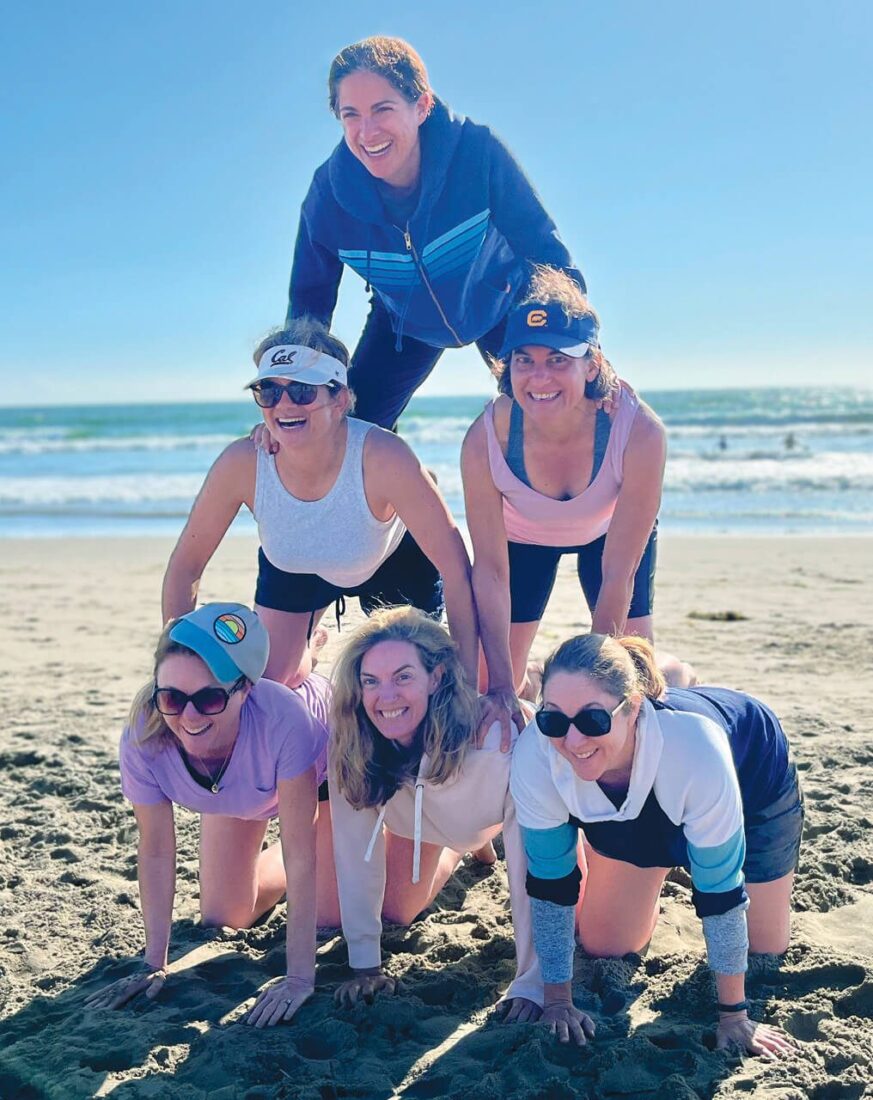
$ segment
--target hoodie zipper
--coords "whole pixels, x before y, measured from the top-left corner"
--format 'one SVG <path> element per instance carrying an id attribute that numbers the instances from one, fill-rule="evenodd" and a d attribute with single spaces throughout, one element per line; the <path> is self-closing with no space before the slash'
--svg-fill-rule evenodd
<path id="1" fill-rule="evenodd" d="M 443 322 L 455 340 L 458 347 L 464 346 L 456 331 L 449 321 L 435 293 L 422 264 L 418 254 L 413 244 L 408 224 L 405 228 L 394 226 L 402 233 L 407 251 L 411 253 L 420 275 Z"/>

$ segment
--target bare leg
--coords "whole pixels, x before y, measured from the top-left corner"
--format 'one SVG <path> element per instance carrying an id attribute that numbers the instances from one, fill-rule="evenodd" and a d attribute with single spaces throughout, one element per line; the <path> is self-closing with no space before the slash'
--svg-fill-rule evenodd
<path id="1" fill-rule="evenodd" d="M 540 625 L 539 621 L 522 623 L 510 623 L 510 654 L 512 666 L 513 678 L 519 698 L 535 701 L 539 688 L 534 685 L 528 675 L 528 658 Z"/>
<path id="2" fill-rule="evenodd" d="M 243 928 L 248 927 L 281 898 L 285 891 L 285 874 L 278 843 L 262 851 L 263 841 L 268 822 L 253 821 L 213 814 L 203 814 L 201 818 L 200 847 L 200 905 L 201 919 L 204 924 Z"/>
<path id="3" fill-rule="evenodd" d="M 270 634 L 270 654 L 264 676 L 293 688 L 298 686 L 311 672 L 313 665 L 311 647 L 307 640 L 311 616 L 309 612 L 285 612 L 255 605 L 255 609 Z M 314 613 L 313 628 L 318 624 L 326 609 L 322 609 Z"/>
<path id="4" fill-rule="evenodd" d="M 340 928 L 341 924 L 335 866 L 329 801 L 321 801 L 318 806 L 318 815 L 316 831 L 316 872 L 317 894 L 316 925 L 321 928 Z"/>
<path id="5" fill-rule="evenodd" d="M 577 915 L 579 940 L 587 954 L 600 957 L 615 957 L 642 950 L 651 938 L 658 918 L 660 893 L 669 868 L 637 868 L 627 863 L 605 857 L 586 846 L 588 872 L 584 895 Z"/>
<path id="6" fill-rule="evenodd" d="M 780 954 L 787 950 L 790 937 L 790 897 L 794 880 L 794 871 L 781 878 L 767 883 L 746 883 L 746 890 L 750 900 L 748 914 L 749 947 L 751 952 Z"/>
<path id="7" fill-rule="evenodd" d="M 430 904 L 456 869 L 461 859 L 461 854 L 451 849 L 428 843 L 421 844 L 420 880 L 416 885 L 411 882 L 414 844 L 412 840 L 386 833 L 386 886 L 383 905 L 383 918 L 393 923 L 406 925 L 412 922 L 418 914 Z"/>

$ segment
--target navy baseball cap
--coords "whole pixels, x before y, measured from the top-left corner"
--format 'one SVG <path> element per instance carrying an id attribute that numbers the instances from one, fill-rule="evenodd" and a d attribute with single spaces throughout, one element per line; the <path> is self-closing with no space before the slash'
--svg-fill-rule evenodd
<path id="1" fill-rule="evenodd" d="M 583 357 L 591 346 L 597 347 L 599 327 L 597 320 L 591 315 L 569 318 L 561 305 L 555 302 L 545 303 L 528 302 L 514 309 L 508 317 L 500 358 L 504 359 L 518 348 L 527 345 L 543 346 L 562 351 L 570 357 Z"/>

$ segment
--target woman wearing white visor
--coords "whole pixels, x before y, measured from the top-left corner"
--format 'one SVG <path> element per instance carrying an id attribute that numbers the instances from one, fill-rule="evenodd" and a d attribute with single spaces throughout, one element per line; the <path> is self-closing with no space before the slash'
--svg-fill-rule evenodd
<path id="1" fill-rule="evenodd" d="M 253 355 L 259 371 L 249 385 L 276 447 L 268 454 L 246 437 L 228 445 L 210 470 L 170 559 L 164 579 L 162 604 L 164 621 L 192 610 L 203 571 L 241 506 L 245 504 L 256 518 L 261 545 L 255 605 L 271 636 L 270 660 L 265 675 L 294 687 L 303 681 L 311 669 L 310 637 L 324 610 L 335 603 L 339 617 L 346 595 L 357 595 L 365 612 L 382 604 L 410 603 L 431 614 L 440 614 L 444 595 L 448 622 L 468 676 L 474 684 L 478 641 L 467 554 L 459 532 L 440 493 L 409 447 L 394 434 L 349 416 L 354 401 L 347 385 L 348 350 L 321 323 L 302 317 L 263 340 Z"/>

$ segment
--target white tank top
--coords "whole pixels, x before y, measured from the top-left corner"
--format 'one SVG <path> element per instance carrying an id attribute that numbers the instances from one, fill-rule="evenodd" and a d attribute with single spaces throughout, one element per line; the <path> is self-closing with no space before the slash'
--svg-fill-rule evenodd
<path id="1" fill-rule="evenodd" d="M 274 457 L 258 449 L 254 509 L 262 549 L 270 563 L 284 572 L 316 574 L 337 587 L 353 588 L 368 580 L 397 547 L 407 530 L 397 514 L 386 522 L 373 517 L 366 498 L 363 475 L 363 443 L 373 424 L 347 417 L 347 440 L 343 464 L 334 484 L 324 497 L 314 501 L 302 501 L 291 494 L 281 482 Z"/>

